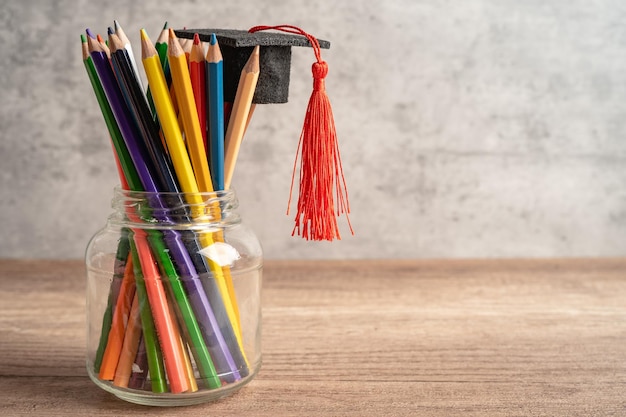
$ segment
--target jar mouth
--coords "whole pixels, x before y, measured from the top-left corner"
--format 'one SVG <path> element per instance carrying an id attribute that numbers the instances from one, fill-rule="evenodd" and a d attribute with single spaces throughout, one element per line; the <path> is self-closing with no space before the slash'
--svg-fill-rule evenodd
<path id="1" fill-rule="evenodd" d="M 191 193 L 161 192 L 152 192 L 125 190 L 118 186 L 114 190 L 114 194 L 111 205 L 115 213 L 110 217 L 110 221 L 118 223 L 125 223 L 130 226 L 155 228 L 165 226 L 190 228 L 196 225 L 206 227 L 206 225 L 215 224 L 225 225 L 240 221 L 239 217 L 235 212 L 239 205 L 234 189 L 220 191 Z"/>

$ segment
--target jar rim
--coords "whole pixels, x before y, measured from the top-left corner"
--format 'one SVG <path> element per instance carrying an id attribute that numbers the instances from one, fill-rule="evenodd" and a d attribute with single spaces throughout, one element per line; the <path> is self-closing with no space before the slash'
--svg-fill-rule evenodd
<path id="1" fill-rule="evenodd" d="M 239 222 L 239 217 L 234 211 L 238 206 L 238 200 L 234 189 L 206 192 L 193 193 L 136 191 L 124 189 L 116 185 L 111 203 L 114 212 L 108 221 L 116 223 L 129 223 L 136 226 L 156 228 L 164 226 L 176 225 L 187 228 L 190 224 L 196 225 L 219 224 L 224 225 Z"/>
<path id="2" fill-rule="evenodd" d="M 114 194 L 122 196 L 137 196 L 141 197 L 143 196 L 148 197 L 157 195 L 160 196 L 203 196 L 217 198 L 236 196 L 236 190 L 232 187 L 226 190 L 217 190 L 210 192 L 180 192 L 158 191 L 159 192 L 131 190 L 122 188 L 119 184 L 114 187 Z"/>

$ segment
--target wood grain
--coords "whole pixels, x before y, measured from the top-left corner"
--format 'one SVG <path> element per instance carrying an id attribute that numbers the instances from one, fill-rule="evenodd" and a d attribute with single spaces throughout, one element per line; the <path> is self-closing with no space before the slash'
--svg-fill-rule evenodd
<path id="1" fill-rule="evenodd" d="M 263 292 L 263 368 L 255 380 L 235 395 L 215 403 L 177 409 L 155 409 L 124 403 L 91 384 L 84 368 L 85 321 L 85 272 L 81 261 L 0 260 L 0 415 L 97 416 L 132 415 L 177 415 L 184 416 L 227 415 L 276 416 L 280 415 L 427 416 L 481 415 L 498 416 L 580 416 L 626 415 L 626 259 L 566 260 L 436 261 L 272 261 L 265 264 Z"/>

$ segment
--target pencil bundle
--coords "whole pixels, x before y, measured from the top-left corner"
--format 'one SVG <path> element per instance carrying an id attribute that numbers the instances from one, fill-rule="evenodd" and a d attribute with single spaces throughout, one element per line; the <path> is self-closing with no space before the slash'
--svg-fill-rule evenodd
<path id="1" fill-rule="evenodd" d="M 92 371 L 100 379 L 117 387 L 175 393 L 188 393 L 203 389 L 216 389 L 246 378 L 252 370 L 244 349 L 238 304 L 229 267 L 201 254 L 203 249 L 225 241 L 220 230 L 206 233 L 174 228 L 155 229 L 132 226 L 145 221 L 146 216 L 162 224 L 172 224 L 171 208 L 186 205 L 190 208 L 180 215 L 190 223 L 201 221 L 207 209 L 202 194 L 227 190 L 230 186 L 239 148 L 253 109 L 252 99 L 260 72 L 258 45 L 250 54 L 232 105 L 225 103 L 223 89 L 224 72 L 220 46 L 214 34 L 206 49 L 197 34 L 193 40 L 181 40 L 165 25 L 155 45 L 141 29 L 141 62 L 149 85 L 144 88 L 131 44 L 119 23 L 115 20 L 113 28 L 108 28 L 106 40 L 88 30 L 81 37 L 84 64 L 111 139 L 122 188 L 129 192 L 149 192 L 147 214 L 133 209 L 126 210 L 131 225 L 123 230 L 115 258 L 115 265 Z M 211 203 L 209 208 L 219 221 L 219 203 Z"/>

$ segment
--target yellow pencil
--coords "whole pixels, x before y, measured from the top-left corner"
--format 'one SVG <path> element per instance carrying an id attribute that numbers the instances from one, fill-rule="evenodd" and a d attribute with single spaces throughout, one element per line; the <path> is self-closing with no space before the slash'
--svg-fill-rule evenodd
<path id="1" fill-rule="evenodd" d="M 167 87 L 157 52 L 144 29 L 141 29 L 142 55 L 142 60 L 157 112 L 176 174 L 183 192 L 189 193 L 189 203 L 197 208 L 191 212 L 192 217 L 202 216 L 201 209 L 203 203 L 189 158 L 183 140 Z M 221 294 L 228 317 L 232 325 L 240 349 L 245 358 L 239 323 L 234 307 L 235 299 L 230 294 L 221 266 L 211 259 L 207 258 L 209 265 L 212 270 Z M 210 247 L 214 242 L 212 234 L 202 233 L 199 237 L 203 247 Z"/>
<path id="2" fill-rule="evenodd" d="M 199 191 L 191 164 L 183 141 L 181 132 L 169 93 L 157 52 L 143 28 L 141 32 L 142 52 L 142 60 L 159 119 L 176 174 L 182 189 L 186 193 L 198 193 Z M 194 203 L 202 203 L 200 196 L 192 196 Z"/>
<path id="3" fill-rule="evenodd" d="M 204 141 L 198 117 L 197 110 L 190 77 L 188 63 L 183 50 L 172 28 L 169 28 L 168 59 L 172 76 L 172 81 L 176 95 L 180 114 L 182 118 L 187 147 L 198 186 L 200 192 L 214 192 L 204 145 Z"/>
<path id="4" fill-rule="evenodd" d="M 254 94 L 259 75 L 259 46 L 256 46 L 246 64 L 242 70 L 229 121 L 227 130 L 225 136 L 225 188 L 229 189 L 233 174 L 236 161 L 238 155 L 241 142 L 247 125 Z"/>

